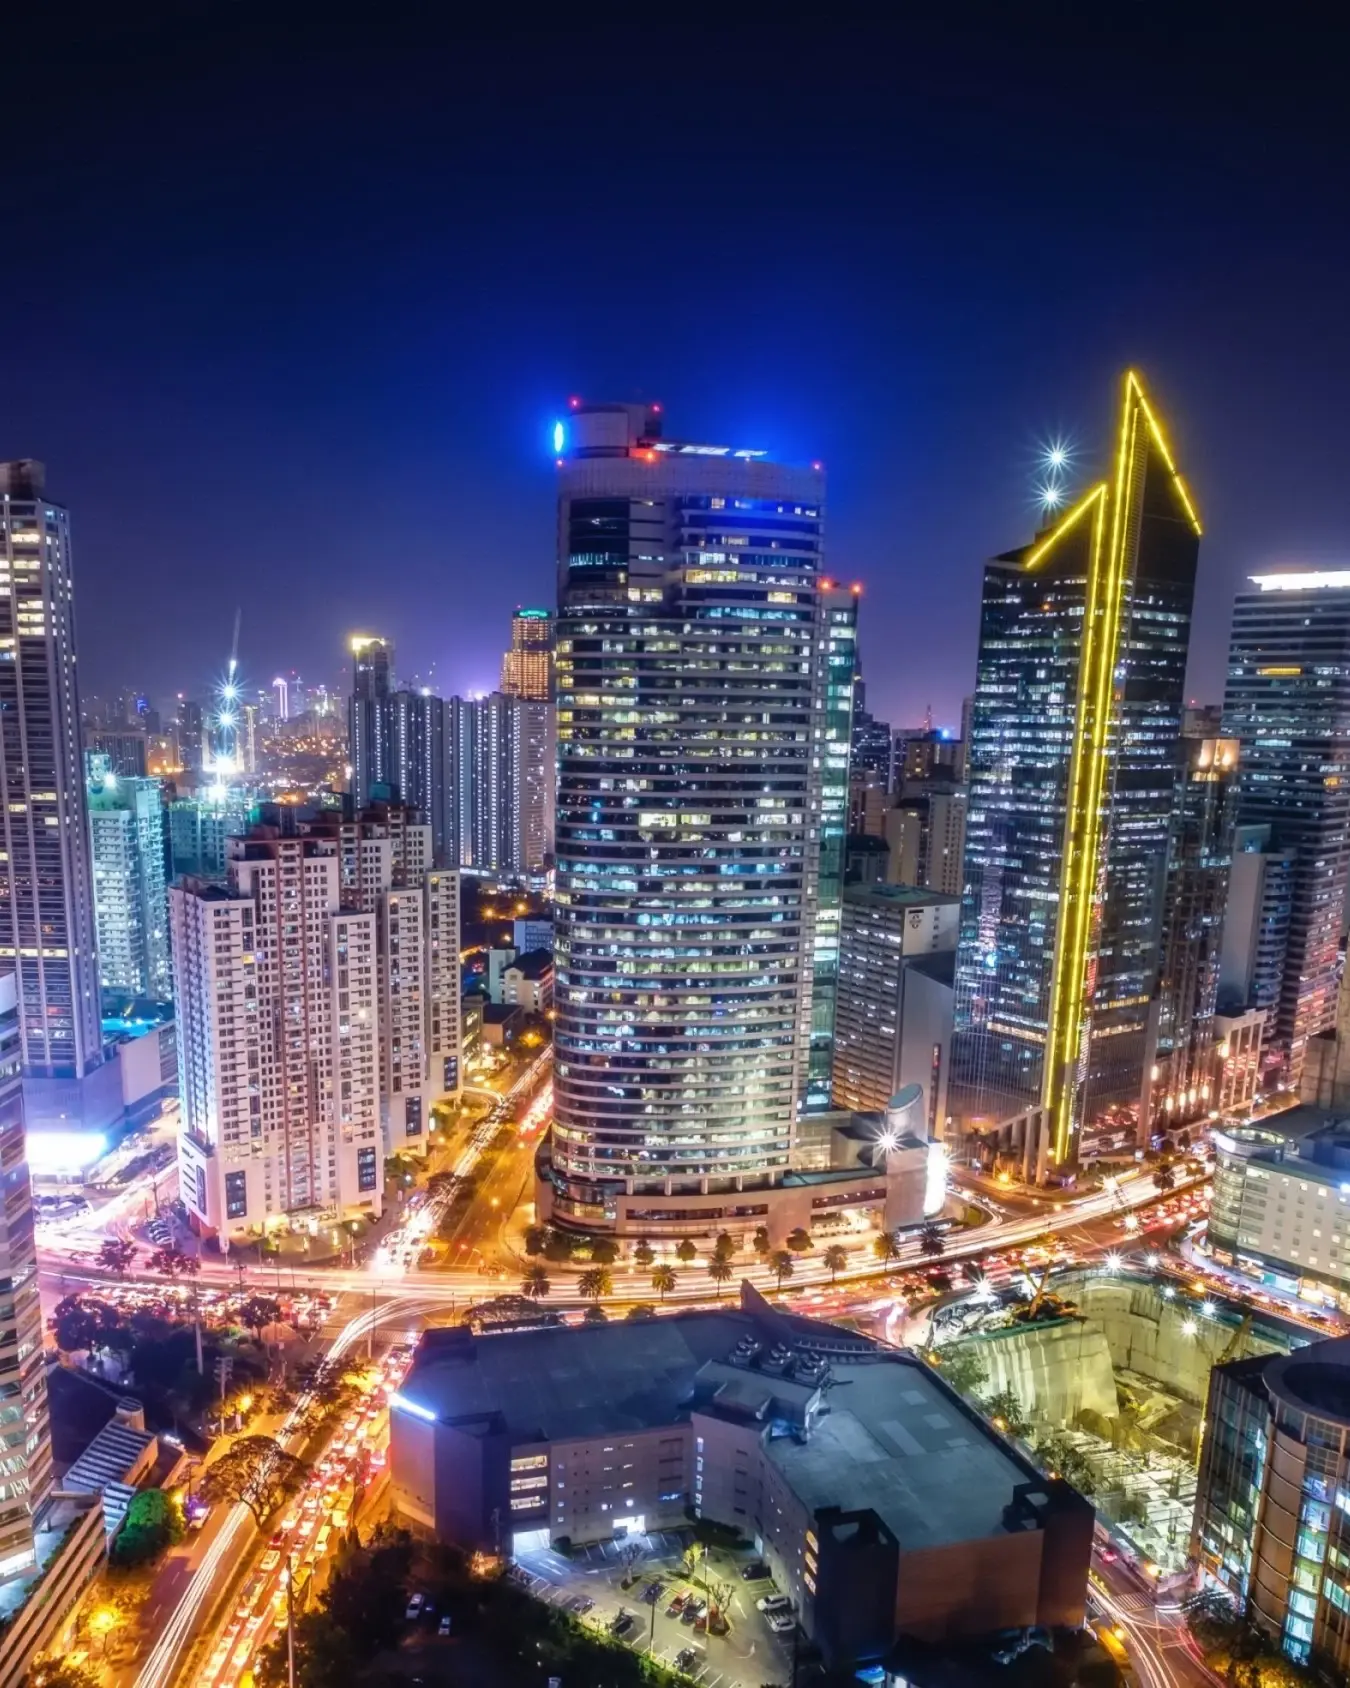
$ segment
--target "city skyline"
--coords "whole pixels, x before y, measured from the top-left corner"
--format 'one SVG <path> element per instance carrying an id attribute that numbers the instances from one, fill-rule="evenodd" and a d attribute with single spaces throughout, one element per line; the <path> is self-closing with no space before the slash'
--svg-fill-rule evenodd
<path id="1" fill-rule="evenodd" d="M 116 74 L 74 56 L 58 139 L 21 76 L 10 106 L 15 203 L 64 206 L 38 251 L 0 281 L 10 315 L 30 328 L 10 352 L 4 455 L 47 460 L 53 494 L 80 511 L 84 689 L 194 690 L 224 664 L 241 604 L 243 669 L 260 689 L 294 664 L 335 681 L 345 636 L 374 621 L 445 694 L 495 686 L 502 623 L 516 603 L 547 602 L 552 474 L 548 432 L 568 398 L 648 397 L 701 420 L 702 437 L 767 449 L 782 462 L 824 461 L 832 482 L 831 550 L 843 575 L 865 584 L 860 637 L 873 707 L 886 720 L 955 719 L 968 688 L 982 563 L 1030 513 L 1045 441 L 1068 438 L 1070 490 L 1102 467 L 1095 394 L 1123 363 L 1152 369 L 1209 522 L 1199 599 L 1225 606 L 1245 574 L 1342 555 L 1350 514 L 1340 474 L 1350 339 L 1333 282 L 1344 236 L 1326 223 L 1345 149 L 1322 134 L 1315 89 L 1292 101 L 1272 73 L 1283 44 L 1229 44 L 1222 71 L 1206 35 L 1172 20 L 1165 64 L 1130 37 L 1101 52 L 1090 31 L 993 23 L 983 35 L 926 18 L 902 53 L 885 21 L 812 51 L 729 30 L 707 86 L 711 113 L 688 110 L 667 54 L 639 88 L 612 74 L 626 47 L 569 24 L 536 36 L 505 87 L 473 73 L 500 44 L 490 25 L 456 41 L 462 96 L 451 102 L 409 42 L 329 41 L 272 27 L 270 72 L 227 27 L 211 45 L 230 75 L 205 72 L 191 25 L 162 32 Z M 593 224 L 606 200 L 717 206 L 725 159 L 745 159 L 770 226 L 794 230 L 809 203 L 813 231 L 788 265 L 718 264 L 690 290 L 669 265 L 614 298 Z M 797 119 L 769 141 L 730 92 L 750 62 L 780 86 Z M 621 149 L 574 119 L 591 90 L 619 102 L 661 146 Z M 1203 617 L 1189 694 L 1219 696 L 1226 629 Z M 99 183 L 136 178 L 145 212 L 134 228 L 100 208 Z M 568 169 L 540 168 L 554 133 L 568 134 Z M 899 665 L 887 654 L 916 619 L 927 633 Z M 1240 88 L 1259 88 L 1260 122 L 1236 118 Z M 1089 266 L 1081 254 L 1119 234 L 1117 261 Z M 110 174 L 85 184 L 71 166 L 84 150 Z M 155 631 L 173 605 L 174 639 Z"/>

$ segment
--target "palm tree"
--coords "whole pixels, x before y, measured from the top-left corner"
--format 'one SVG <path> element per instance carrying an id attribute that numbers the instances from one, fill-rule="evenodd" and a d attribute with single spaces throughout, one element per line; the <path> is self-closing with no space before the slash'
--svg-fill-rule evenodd
<path id="1" fill-rule="evenodd" d="M 577 1285 L 578 1293 L 585 1299 L 596 1301 L 610 1294 L 613 1287 L 612 1275 L 606 1267 L 598 1266 L 583 1272 L 578 1279 Z"/>
<path id="2" fill-rule="evenodd" d="M 667 1293 L 676 1287 L 677 1275 L 672 1267 L 664 1263 L 654 1268 L 651 1279 L 652 1287 L 660 1292 L 663 1302 Z"/>
<path id="3" fill-rule="evenodd" d="M 899 1257 L 900 1251 L 894 1232 L 888 1230 L 880 1233 L 873 1241 L 873 1250 L 878 1259 L 885 1263 L 889 1263 Z"/>
<path id="4" fill-rule="evenodd" d="M 693 1241 L 688 1237 L 680 1239 L 675 1251 L 679 1259 L 686 1265 L 692 1262 L 697 1256 L 697 1248 Z"/>
<path id="5" fill-rule="evenodd" d="M 709 1275 L 714 1281 L 717 1286 L 717 1294 L 720 1299 L 721 1287 L 734 1276 L 734 1268 L 729 1260 L 721 1257 L 714 1252 L 707 1262 L 706 1268 Z"/>
<path id="6" fill-rule="evenodd" d="M 793 1255 L 785 1249 L 781 1249 L 771 1254 L 767 1262 L 769 1267 L 775 1274 L 778 1289 L 781 1290 L 784 1279 L 792 1276 L 795 1268 Z"/>
<path id="7" fill-rule="evenodd" d="M 633 1252 L 633 1258 L 636 1264 L 642 1267 L 649 1267 L 653 1264 L 655 1257 L 654 1251 L 648 1241 L 644 1238 L 639 1240 Z"/>
<path id="8" fill-rule="evenodd" d="M 541 1265 L 534 1265 L 527 1269 L 522 1282 L 522 1294 L 528 1298 L 537 1300 L 547 1296 L 551 1290 L 551 1281 L 545 1268 Z"/>
<path id="9" fill-rule="evenodd" d="M 836 1281 L 838 1272 L 846 1266 L 849 1258 L 848 1251 L 841 1245 L 836 1243 L 827 1247 L 823 1254 L 823 1264 L 830 1270 L 832 1284 Z"/>
<path id="10" fill-rule="evenodd" d="M 932 1258 L 939 1257 L 944 1253 L 945 1245 L 942 1234 L 936 1224 L 930 1221 L 922 1227 L 919 1240 L 920 1251 L 924 1256 Z"/>

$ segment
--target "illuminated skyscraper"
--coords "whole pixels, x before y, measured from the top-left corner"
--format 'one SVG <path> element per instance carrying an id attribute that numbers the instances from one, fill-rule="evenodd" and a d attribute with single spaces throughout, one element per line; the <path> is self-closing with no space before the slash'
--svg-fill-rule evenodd
<path id="1" fill-rule="evenodd" d="M 165 818 L 161 782 L 155 778 L 117 777 L 104 753 L 86 752 L 94 896 L 103 987 L 166 1002 L 172 993 L 165 868 Z"/>
<path id="2" fill-rule="evenodd" d="M 25 1075 L 38 1079 L 82 1078 L 103 1060 L 88 817 L 80 734 L 69 516 L 44 495 L 42 464 L 24 460 L 0 465 L 0 777 L 4 790 L 0 833 L 0 962 L 17 966 L 21 1047 Z"/>
<path id="3" fill-rule="evenodd" d="M 35 1519 L 46 1504 L 53 1478 L 50 1424 L 30 1176 L 26 1162 L 25 1127 L 21 1071 L 19 1009 L 13 967 L 0 973 L 0 1173 L 6 1198 L 0 1206 L 0 1275 L 6 1287 L 0 1302 L 0 1346 L 6 1358 L 0 1384 L 0 1445 L 4 1466 L 0 1474 L 0 1582 L 33 1567 Z"/>
<path id="4" fill-rule="evenodd" d="M 1111 479 L 1094 486 L 1030 545 L 995 559 L 985 571 L 976 688 L 971 716 L 965 882 L 958 961 L 953 1111 L 986 1127 L 1021 1113 L 1037 1142 L 1037 1166 L 1073 1164 L 1083 1151 L 1135 1142 L 1141 1133 L 1156 1022 L 1164 882 L 1173 816 L 1200 526 L 1138 376 L 1125 377 Z"/>
<path id="5" fill-rule="evenodd" d="M 352 771 L 351 788 L 357 810 L 369 805 L 375 787 L 388 787 L 390 779 L 389 717 L 384 705 L 394 688 L 392 644 L 376 635 L 353 635 L 349 646 L 353 661 L 353 683 L 348 705 L 349 753 Z"/>
<path id="6" fill-rule="evenodd" d="M 1269 826 L 1272 849 L 1293 851 L 1287 936 L 1277 1004 L 1266 1037 L 1285 1057 L 1289 1079 L 1298 1082 L 1307 1040 L 1335 1022 L 1339 950 L 1350 867 L 1350 571 L 1280 573 L 1254 577 L 1255 591 L 1239 594 L 1235 604 L 1224 712 L 1224 730 L 1241 741 L 1240 824 Z"/>
<path id="7" fill-rule="evenodd" d="M 639 1231 L 689 1212 L 745 1225 L 787 1174 L 800 1116 L 810 1107 L 828 1108 L 856 633 L 856 597 L 821 580 L 824 479 L 818 469 L 773 465 L 760 453 L 663 441 L 656 412 L 620 405 L 578 408 L 559 433 L 559 612 L 556 661 L 558 750 L 555 1109 L 551 1170 L 540 1190 L 541 1208 L 565 1223 Z"/>
<path id="8" fill-rule="evenodd" d="M 503 657 L 500 691 L 509 696 L 546 702 L 552 694 L 553 617 L 548 610 L 534 608 L 517 608 L 512 619 L 512 644 Z"/>

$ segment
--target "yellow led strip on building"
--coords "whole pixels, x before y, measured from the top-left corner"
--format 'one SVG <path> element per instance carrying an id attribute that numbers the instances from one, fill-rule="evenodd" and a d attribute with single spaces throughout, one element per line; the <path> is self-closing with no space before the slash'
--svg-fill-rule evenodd
<path id="1" fill-rule="evenodd" d="M 1095 514 L 1091 549 L 1060 887 L 1061 895 L 1042 1096 L 1052 1127 L 1052 1153 L 1057 1165 L 1072 1158 L 1077 1065 L 1081 1055 L 1088 960 L 1092 942 L 1092 923 L 1099 913 L 1097 882 L 1100 861 L 1107 748 L 1114 712 L 1114 677 L 1119 654 L 1123 592 L 1130 556 L 1129 514 L 1140 449 L 1147 448 L 1139 427 L 1141 417 L 1170 475 L 1180 503 L 1197 536 L 1201 531 L 1199 520 L 1138 376 L 1130 370 L 1125 378 L 1111 507 L 1110 549 L 1103 548 L 1107 487 L 1095 486 L 1054 531 L 1025 557 L 1023 566 L 1032 567 L 1093 507 Z"/>

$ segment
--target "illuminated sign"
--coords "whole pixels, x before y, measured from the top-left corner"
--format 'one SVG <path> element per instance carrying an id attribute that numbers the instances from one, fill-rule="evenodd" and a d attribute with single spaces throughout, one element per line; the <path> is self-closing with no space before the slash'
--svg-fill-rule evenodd
<path id="1" fill-rule="evenodd" d="M 566 440 L 566 431 L 562 421 L 555 421 L 552 428 L 552 444 L 554 456 L 561 455 L 564 449 Z"/>

